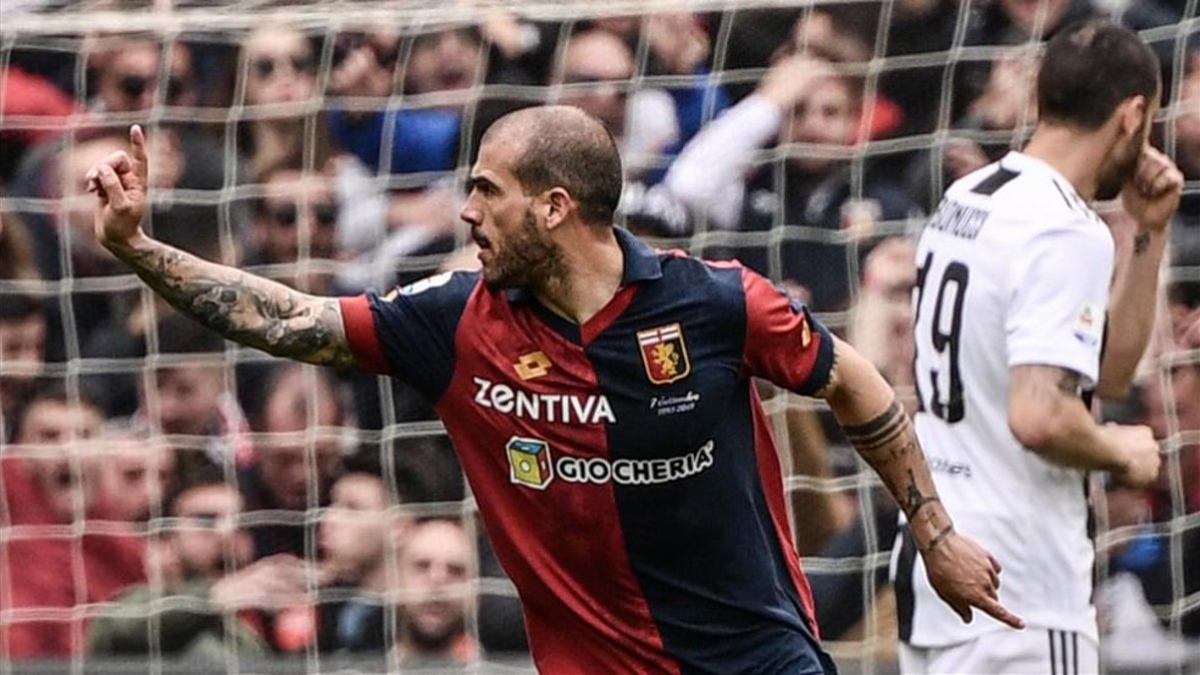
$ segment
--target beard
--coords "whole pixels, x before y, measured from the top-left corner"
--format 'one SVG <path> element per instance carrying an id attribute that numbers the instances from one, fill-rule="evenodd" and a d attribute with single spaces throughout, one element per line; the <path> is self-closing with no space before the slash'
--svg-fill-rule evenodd
<path id="1" fill-rule="evenodd" d="M 447 649 L 464 631 L 465 623 L 462 616 L 458 616 L 446 622 L 433 625 L 426 625 L 421 622 L 408 618 L 402 619 L 407 636 L 420 653 L 439 653 Z"/>
<path id="2" fill-rule="evenodd" d="M 1126 144 L 1122 145 L 1118 143 L 1102 167 L 1097 179 L 1097 188 L 1095 198 L 1102 201 L 1114 199 L 1119 196 L 1123 188 L 1136 174 L 1140 161 L 1142 146 L 1145 137 L 1144 132 L 1146 123 L 1145 119 L 1136 132 Z"/>
<path id="3" fill-rule="evenodd" d="M 566 278 L 564 258 L 560 247 L 551 240 L 538 226 L 532 209 L 526 209 L 521 225 L 517 230 L 503 237 L 503 241 L 494 242 L 492 250 L 494 255 L 490 264 L 483 267 L 484 280 L 491 289 L 505 289 L 521 287 L 545 288 L 558 283 L 564 283 Z"/>

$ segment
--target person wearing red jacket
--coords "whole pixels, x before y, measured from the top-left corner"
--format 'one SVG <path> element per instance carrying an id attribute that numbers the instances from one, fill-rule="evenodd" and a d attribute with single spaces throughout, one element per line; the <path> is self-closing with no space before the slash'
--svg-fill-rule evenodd
<path id="1" fill-rule="evenodd" d="M 97 448 L 103 418 L 98 406 L 86 398 L 70 396 L 61 386 L 42 387 L 34 394 L 19 419 L 15 445 L 6 449 L 6 458 L 0 462 L 4 491 L 0 505 L 0 528 L 6 531 L 0 551 L 0 611 L 15 612 L 15 618 L 0 624 L 0 658 L 15 660 L 71 656 L 83 650 L 83 617 L 77 611 L 82 604 L 104 601 L 128 586 L 144 580 L 144 544 L 125 523 L 101 522 L 115 520 L 99 487 Z M 77 535 L 77 526 L 84 525 L 88 531 Z"/>

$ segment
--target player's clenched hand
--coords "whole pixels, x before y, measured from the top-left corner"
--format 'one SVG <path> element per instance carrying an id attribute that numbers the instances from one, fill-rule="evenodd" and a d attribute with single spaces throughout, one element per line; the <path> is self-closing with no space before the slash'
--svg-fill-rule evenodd
<path id="1" fill-rule="evenodd" d="M 1158 444 L 1150 427 L 1142 425 L 1133 426 L 1109 424 L 1104 427 L 1104 432 L 1110 441 L 1122 454 L 1124 461 L 1120 470 L 1112 472 L 1114 476 L 1121 485 L 1133 488 L 1144 488 L 1152 485 L 1157 478 L 1161 461 Z"/>
<path id="2" fill-rule="evenodd" d="M 1147 145 L 1143 151 L 1136 174 L 1122 190 L 1122 198 L 1125 208 L 1136 220 L 1141 229 L 1158 232 L 1163 231 L 1180 204 L 1184 176 L 1170 158 L 1161 152 Z"/>
<path id="3" fill-rule="evenodd" d="M 88 190 L 97 194 L 99 202 L 95 210 L 94 222 L 97 239 L 106 246 L 119 246 L 125 244 L 137 234 L 146 208 L 148 165 L 145 139 L 141 126 L 135 125 L 130 128 L 131 152 L 118 151 L 111 154 L 88 171 L 86 175 Z"/>
<path id="4" fill-rule="evenodd" d="M 922 552 L 929 580 L 936 593 L 967 623 L 972 621 L 972 608 L 977 608 L 1009 626 L 1019 629 L 1024 628 L 1024 622 L 998 602 L 1001 567 L 998 561 L 977 543 L 968 537 L 952 532 L 939 542 Z"/>

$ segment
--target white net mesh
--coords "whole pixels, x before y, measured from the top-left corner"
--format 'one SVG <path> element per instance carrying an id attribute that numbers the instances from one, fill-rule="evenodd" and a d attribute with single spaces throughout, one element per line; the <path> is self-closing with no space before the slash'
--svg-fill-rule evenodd
<path id="1" fill-rule="evenodd" d="M 154 235 L 204 256 L 329 295 L 387 288 L 456 264 L 468 234 L 454 221 L 469 163 L 488 122 L 519 105 L 570 101 L 602 117 L 620 138 L 628 174 L 622 222 L 661 245 L 711 257 L 738 257 L 807 300 L 822 320 L 869 355 L 911 404 L 908 292 L 913 282 L 911 240 L 949 179 L 1021 143 L 1034 119 L 1028 79 L 1039 38 L 1073 17 L 1107 13 L 1138 29 L 1163 60 L 1168 103 L 1158 114 L 1162 148 L 1189 168 L 1156 341 L 1136 397 L 1105 414 L 1155 426 L 1165 453 L 1163 488 L 1142 496 L 1096 488 L 1098 582 L 1127 573 L 1138 580 L 1136 594 L 1101 596 L 1106 632 L 1152 632 L 1163 649 L 1109 655 L 1109 669 L 1154 665 L 1182 671 L 1196 655 L 1200 600 L 1196 571 L 1200 536 L 1200 337 L 1186 331 L 1200 302 L 1200 176 L 1192 152 L 1200 152 L 1196 0 L 1155 3 L 874 1 L 800 3 L 739 1 L 479 2 L 5 2 L 0 11 L 0 217 L 0 438 L 5 471 L 0 483 L 0 672 L 101 669 L 160 672 L 180 666 L 240 671 L 398 670 L 436 645 L 444 661 L 483 673 L 529 669 L 515 592 L 492 557 L 440 423 L 409 387 L 385 378 L 327 376 L 310 367 L 287 368 L 253 350 L 210 343 L 93 245 L 82 171 L 120 145 L 129 123 L 145 124 L 151 141 Z M 885 575 L 896 524 L 893 504 L 814 401 L 780 393 L 767 401 L 783 456 L 798 548 L 814 585 L 825 644 L 846 671 L 894 671 L 897 618 Z M 784 91 L 793 111 L 771 122 L 742 104 L 769 79 L 774 57 L 796 51 L 824 62 L 846 87 Z M 740 116 L 731 133 L 710 126 L 722 113 Z M 1135 620 L 1144 603 L 1153 620 Z"/>

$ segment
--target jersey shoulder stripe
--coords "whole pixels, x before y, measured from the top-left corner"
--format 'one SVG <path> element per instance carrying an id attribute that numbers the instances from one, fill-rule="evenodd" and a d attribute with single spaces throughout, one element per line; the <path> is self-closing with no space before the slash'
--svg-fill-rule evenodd
<path id="1" fill-rule="evenodd" d="M 1002 166 L 998 166 L 995 171 L 981 181 L 972 188 L 970 192 L 986 196 L 991 196 L 1018 176 L 1020 172 L 1009 170 Z"/>

